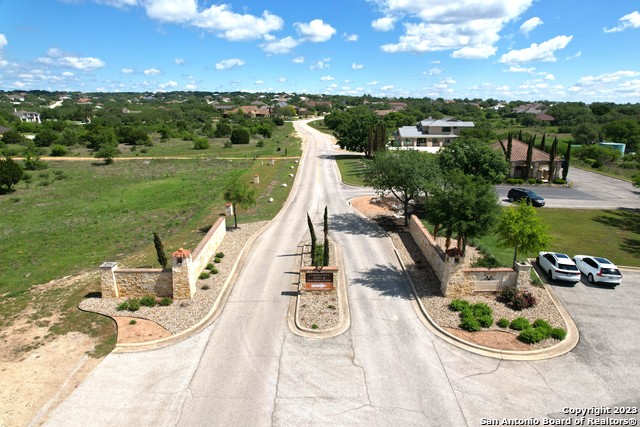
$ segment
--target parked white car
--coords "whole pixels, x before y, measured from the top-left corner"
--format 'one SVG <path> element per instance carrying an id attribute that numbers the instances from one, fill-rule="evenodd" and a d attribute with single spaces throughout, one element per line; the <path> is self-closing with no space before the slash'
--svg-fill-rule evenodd
<path id="1" fill-rule="evenodd" d="M 622 275 L 616 266 L 612 262 L 605 258 L 583 255 L 574 255 L 574 261 L 577 267 L 587 278 L 590 283 L 600 283 L 612 285 L 617 285 L 621 283 Z"/>
<path id="2" fill-rule="evenodd" d="M 574 284 L 580 281 L 581 277 L 581 274 L 576 265 L 568 255 L 562 253 L 548 252 L 539 252 L 539 256 L 537 258 L 537 263 L 541 270 L 543 270 L 548 275 L 551 280 L 558 280 L 570 282 Z"/>

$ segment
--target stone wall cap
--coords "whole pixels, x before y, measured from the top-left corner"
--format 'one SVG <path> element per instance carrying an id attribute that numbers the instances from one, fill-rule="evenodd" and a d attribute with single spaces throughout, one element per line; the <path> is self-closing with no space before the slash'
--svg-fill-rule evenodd
<path id="1" fill-rule="evenodd" d="M 104 262 L 98 267 L 103 268 L 112 268 L 116 267 L 118 263 L 116 262 Z"/>

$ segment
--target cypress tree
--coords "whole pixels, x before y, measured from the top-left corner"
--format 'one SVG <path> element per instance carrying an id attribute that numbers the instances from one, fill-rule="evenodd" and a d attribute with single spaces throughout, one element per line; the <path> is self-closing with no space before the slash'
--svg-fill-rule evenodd
<path id="1" fill-rule="evenodd" d="M 567 177 L 568 175 L 571 152 L 571 142 L 569 142 L 566 150 L 564 162 L 563 163 L 562 178 L 566 183 Z"/>
<path id="2" fill-rule="evenodd" d="M 511 132 L 509 132 L 508 137 L 506 154 L 506 158 L 507 162 L 511 163 L 512 145 L 512 136 Z"/>
<path id="3" fill-rule="evenodd" d="M 162 268 L 166 268 L 168 260 L 164 251 L 163 244 L 158 234 L 154 232 L 153 234 L 154 240 L 154 244 L 157 254 L 157 259 Z"/>
<path id="4" fill-rule="evenodd" d="M 310 218 L 308 212 L 307 214 L 307 221 L 310 232 L 311 238 L 311 253 L 312 259 L 315 255 L 316 243 L 316 236 L 313 224 Z"/>
<path id="5" fill-rule="evenodd" d="M 526 181 L 529 177 L 531 167 L 533 148 L 535 140 L 535 134 L 530 140 L 528 146 L 526 158 L 525 169 L 525 174 L 524 178 Z"/>
<path id="6" fill-rule="evenodd" d="M 543 133 L 542 141 L 541 142 L 540 146 L 540 150 L 545 151 L 545 147 L 546 133 Z"/>
<path id="7" fill-rule="evenodd" d="M 323 265 L 328 267 L 329 263 L 329 250 L 328 227 L 328 210 L 326 206 L 325 205 L 324 216 L 324 242 Z"/>
<path id="8" fill-rule="evenodd" d="M 555 166 L 554 162 L 557 152 L 557 137 L 555 137 L 551 148 L 549 160 L 549 182 L 553 182 L 555 172 L 554 167 Z"/>

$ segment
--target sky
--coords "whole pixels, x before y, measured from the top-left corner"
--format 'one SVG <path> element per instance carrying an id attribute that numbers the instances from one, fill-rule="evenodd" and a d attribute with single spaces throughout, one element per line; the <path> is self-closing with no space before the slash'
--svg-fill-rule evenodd
<path id="1" fill-rule="evenodd" d="M 537 100 L 632 103 L 640 103 L 640 0 L 280 0 L 230 0 L 223 2 L 203 0 L 0 0 L 0 89 L 96 92 L 226 91 L 275 92 L 456 99 L 471 98 L 533 101 Z"/>

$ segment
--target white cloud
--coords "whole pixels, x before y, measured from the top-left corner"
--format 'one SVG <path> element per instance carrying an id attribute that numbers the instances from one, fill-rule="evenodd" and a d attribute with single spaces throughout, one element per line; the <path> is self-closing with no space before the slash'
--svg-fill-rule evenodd
<path id="1" fill-rule="evenodd" d="M 365 66 L 362 64 L 352 63 L 352 64 L 351 68 L 355 70 L 358 70 L 363 68 Z"/>
<path id="2" fill-rule="evenodd" d="M 115 7 L 119 8 L 123 8 L 127 7 L 136 6 L 138 2 L 138 0 L 97 0 L 98 3 L 104 4 Z"/>
<path id="3" fill-rule="evenodd" d="M 288 53 L 300 43 L 291 37 L 289 36 L 281 39 L 274 38 L 265 42 L 261 46 L 264 51 L 268 53 L 275 54 L 284 54 Z"/>
<path id="4" fill-rule="evenodd" d="M 185 90 L 191 90 L 189 91 L 197 90 L 198 86 L 196 84 L 192 83 L 185 85 Z"/>
<path id="5" fill-rule="evenodd" d="M 315 62 L 310 65 L 309 69 L 312 70 L 320 70 L 325 69 L 330 67 L 329 63 L 327 62 L 331 59 L 323 59 L 325 60 L 320 60 Z"/>
<path id="6" fill-rule="evenodd" d="M 163 90 L 169 88 L 174 88 L 178 86 L 178 83 L 174 81 L 169 81 L 167 82 L 158 86 Z"/>
<path id="7" fill-rule="evenodd" d="M 565 58 L 568 60 L 571 60 L 576 59 L 581 57 L 582 53 L 583 52 L 579 51 L 577 53 L 571 56 Z"/>
<path id="8" fill-rule="evenodd" d="M 191 24 L 212 32 L 217 32 L 220 37 L 233 41 L 249 40 L 262 38 L 271 32 L 282 29 L 283 23 L 283 19 L 265 10 L 260 18 L 249 14 L 239 14 L 232 12 L 226 4 L 221 5 L 214 5 L 198 14 L 191 22 Z"/>
<path id="9" fill-rule="evenodd" d="M 467 59 L 485 59 L 491 56 L 495 55 L 497 48 L 493 46 L 489 45 L 479 45 L 477 46 L 470 46 L 464 47 L 453 52 L 451 56 L 454 58 Z"/>
<path id="10" fill-rule="evenodd" d="M 453 57 L 475 59 L 486 58 L 496 53 L 495 43 L 500 39 L 499 33 L 507 23 L 516 19 L 530 7 L 534 0 L 376 0 L 386 16 L 371 24 L 376 29 L 391 29 L 388 24 L 392 21 L 407 18 L 403 25 L 405 32 L 397 42 L 383 45 L 381 49 L 386 53 L 407 52 L 421 53 L 433 51 L 455 50 Z"/>
<path id="11" fill-rule="evenodd" d="M 143 73 L 148 76 L 156 75 L 160 74 L 160 70 L 156 68 L 155 68 L 144 69 Z"/>
<path id="12" fill-rule="evenodd" d="M 538 17 L 533 17 L 526 21 L 521 25 L 520 30 L 523 34 L 528 35 L 532 30 L 538 26 L 543 24 L 543 21 Z"/>
<path id="13" fill-rule="evenodd" d="M 326 75 L 328 76 L 324 76 L 319 79 L 322 81 L 330 81 L 335 80 L 335 77 L 334 77 L 330 75 Z"/>
<path id="14" fill-rule="evenodd" d="M 610 83 L 618 81 L 623 78 L 630 77 L 636 77 L 640 75 L 640 72 L 634 71 L 625 70 L 612 73 L 604 74 L 597 76 L 587 76 L 583 77 L 578 81 L 577 86 L 590 86 L 603 83 Z"/>
<path id="15" fill-rule="evenodd" d="M 366 85 L 375 85 L 379 84 L 379 81 L 370 81 L 372 82 L 367 82 Z"/>
<path id="16" fill-rule="evenodd" d="M 302 56 L 298 56 L 300 57 L 293 58 L 292 62 L 299 64 L 300 64 L 305 62 L 305 58 Z"/>
<path id="17" fill-rule="evenodd" d="M 277 80 L 280 82 L 286 82 L 287 80 L 287 78 L 283 77 L 281 77 Z"/>
<path id="18" fill-rule="evenodd" d="M 135 70 L 131 68 L 123 68 L 119 71 L 124 74 L 130 74 L 134 73 Z"/>
<path id="19" fill-rule="evenodd" d="M 257 80 L 253 83 L 256 85 L 263 85 L 264 83 L 264 81 L 262 80 Z"/>
<path id="20" fill-rule="evenodd" d="M 530 47 L 518 50 L 513 50 L 505 54 L 500 58 L 499 62 L 504 63 L 514 63 L 534 61 L 539 61 L 554 62 L 556 59 L 554 54 L 556 50 L 562 49 L 566 47 L 568 43 L 572 40 L 573 36 L 567 36 L 561 35 L 539 44 L 533 43 Z"/>
<path id="21" fill-rule="evenodd" d="M 391 31 L 394 27 L 395 21 L 395 19 L 391 17 L 382 17 L 371 22 L 371 26 L 374 30 L 383 32 L 387 31 Z"/>
<path id="22" fill-rule="evenodd" d="M 66 71 L 61 74 L 65 77 L 73 77 L 74 75 L 74 73 L 72 72 Z"/>
<path id="23" fill-rule="evenodd" d="M 640 14 L 637 10 L 631 13 L 624 16 L 620 18 L 618 26 L 611 28 L 603 28 L 604 33 L 616 32 L 620 32 L 630 28 L 640 28 Z"/>
<path id="24" fill-rule="evenodd" d="M 388 91 L 394 89 L 394 86 L 392 85 L 385 85 L 380 88 L 380 90 L 384 91 Z"/>
<path id="25" fill-rule="evenodd" d="M 360 37 L 356 34 L 350 34 L 344 33 L 343 36 L 346 41 L 351 42 L 357 42 L 359 38 Z"/>
<path id="26" fill-rule="evenodd" d="M 442 69 L 441 69 L 437 67 L 433 67 L 424 73 L 425 74 L 427 74 L 431 76 L 439 75 L 442 73 Z"/>
<path id="27" fill-rule="evenodd" d="M 526 73 L 531 74 L 535 73 L 536 69 L 535 67 L 530 67 L 528 68 L 522 67 L 518 65 L 511 65 L 509 68 L 504 70 L 505 72 L 520 73 Z"/>
<path id="28" fill-rule="evenodd" d="M 197 14 L 197 4 L 196 0 L 142 0 L 142 4 L 145 8 L 148 16 L 153 19 L 163 22 L 183 23 L 192 20 Z"/>
<path id="29" fill-rule="evenodd" d="M 293 23 L 294 26 L 304 41 L 317 42 L 324 42 L 329 40 L 336 32 L 336 30 L 328 24 L 324 23 L 324 21 L 320 19 L 315 19 L 308 23 Z"/>
<path id="30" fill-rule="evenodd" d="M 0 49 L 4 48 L 8 43 L 7 39 L 5 35 L 0 33 Z"/>
<path id="31" fill-rule="evenodd" d="M 245 61 L 236 58 L 233 58 L 229 59 L 225 59 L 215 65 L 216 70 L 227 70 L 236 67 L 241 66 L 245 64 Z"/>
<path id="32" fill-rule="evenodd" d="M 36 61 L 50 66 L 54 66 L 72 68 L 80 70 L 89 71 L 104 67 L 107 64 L 99 58 L 91 57 L 79 57 L 66 54 L 60 50 L 55 48 L 47 50 L 47 57 L 36 58 Z"/>
<path id="33" fill-rule="evenodd" d="M 186 63 L 185 59 L 181 58 L 175 58 L 174 61 L 175 64 L 178 65 L 182 65 L 186 64 Z"/>
<path id="34" fill-rule="evenodd" d="M 555 76 L 553 74 L 549 73 L 548 73 L 544 75 L 544 79 L 552 81 L 555 80 Z"/>

